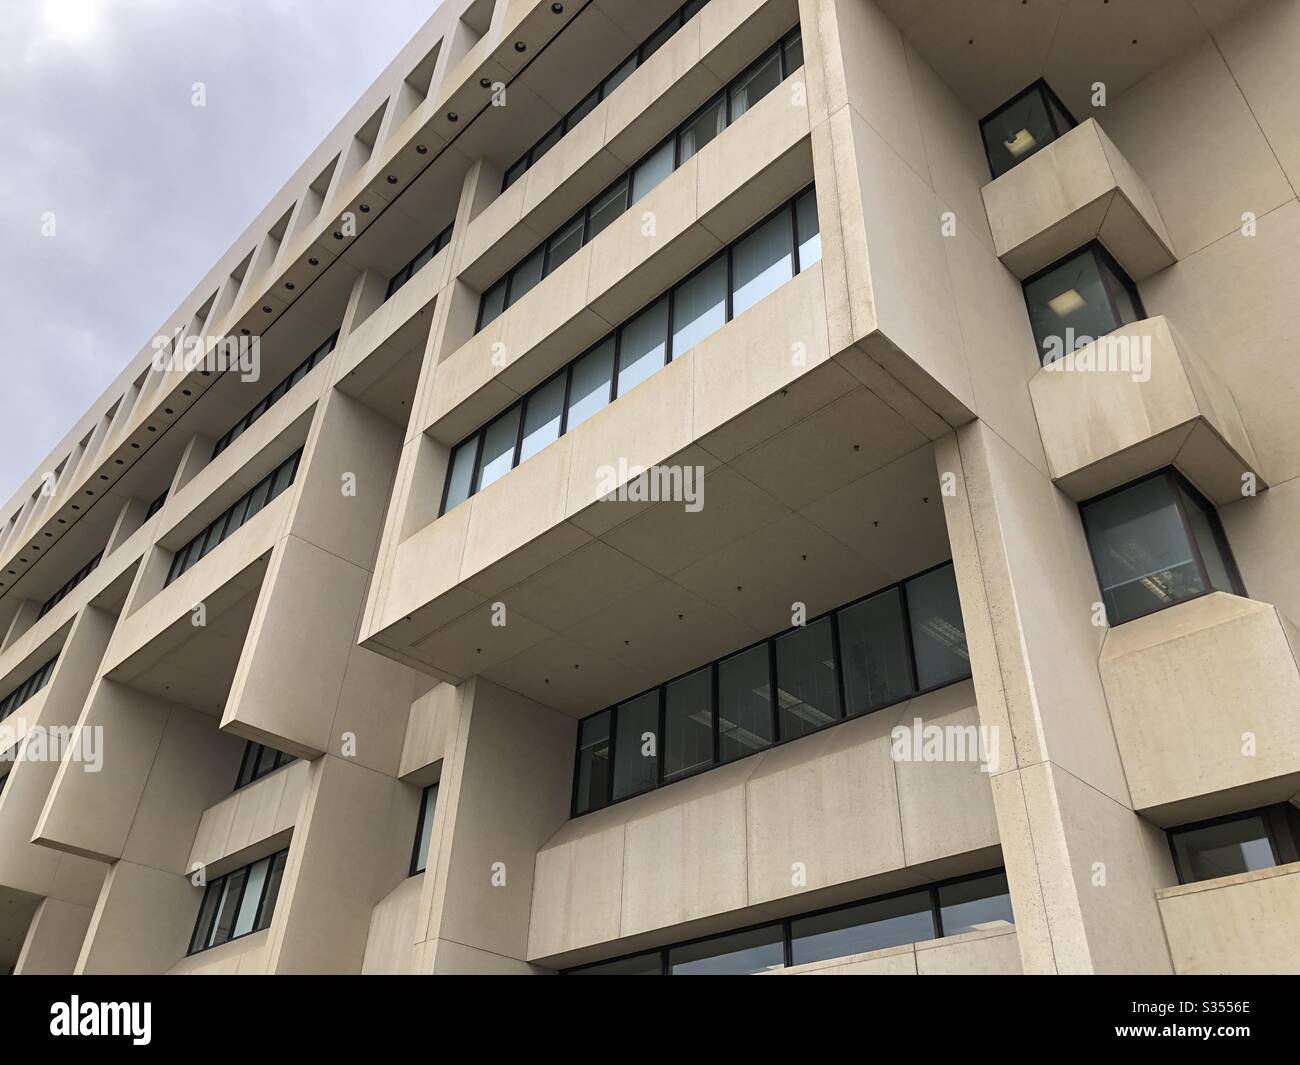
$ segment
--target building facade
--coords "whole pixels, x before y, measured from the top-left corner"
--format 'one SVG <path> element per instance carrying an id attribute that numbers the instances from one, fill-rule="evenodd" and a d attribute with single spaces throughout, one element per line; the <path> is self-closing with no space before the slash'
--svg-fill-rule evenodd
<path id="1" fill-rule="evenodd" d="M 1300 522 L 1300 270 L 1300 1 L 1251 0 L 447 0 L 0 514 L 0 967 L 18 973 L 1204 973 L 1300 969 L 1300 570 L 1293 547 Z"/>

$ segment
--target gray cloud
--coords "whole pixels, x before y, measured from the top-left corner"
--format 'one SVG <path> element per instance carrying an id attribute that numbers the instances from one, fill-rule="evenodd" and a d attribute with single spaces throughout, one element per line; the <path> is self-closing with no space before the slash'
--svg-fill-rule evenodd
<path id="1" fill-rule="evenodd" d="M 0 502 L 8 498 L 155 331 L 438 5 L 435 0 L 224 0 L 0 0 L 0 290 Z M 191 106 L 192 83 L 205 83 L 206 107 Z M 42 236 L 42 217 L 53 211 L 57 235 Z"/>

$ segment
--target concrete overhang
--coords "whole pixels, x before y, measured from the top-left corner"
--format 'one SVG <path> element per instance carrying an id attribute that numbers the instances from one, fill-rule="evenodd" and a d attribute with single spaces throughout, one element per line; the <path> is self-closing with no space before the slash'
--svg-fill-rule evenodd
<path id="1" fill-rule="evenodd" d="M 1163 828 L 1287 800 L 1300 792 L 1300 631 L 1272 605 L 1215 591 L 1109 630 L 1101 647 L 1100 672 L 1134 809 Z"/>
<path id="2" fill-rule="evenodd" d="M 1073 500 L 1082 501 L 1168 465 L 1175 465 L 1212 501 L 1222 506 L 1242 497 L 1252 475 L 1254 490 L 1267 488 L 1234 398 L 1226 385 L 1209 366 L 1196 357 L 1163 315 L 1130 324 L 1039 370 L 1030 381 L 1030 391 L 1053 481 Z"/>
<path id="3" fill-rule="evenodd" d="M 187 868 L 205 867 L 209 880 L 275 853 L 286 845 L 299 816 L 303 799 L 307 791 L 310 766 L 308 761 L 300 760 L 282 767 L 244 787 L 204 811 L 199 823 Z"/>
<path id="4" fill-rule="evenodd" d="M 981 189 L 997 256 L 1021 281 L 1094 239 L 1100 240 L 1134 281 L 1140 281 L 1177 261 L 1170 239 L 1150 190 L 1094 119 L 1089 119 Z"/>

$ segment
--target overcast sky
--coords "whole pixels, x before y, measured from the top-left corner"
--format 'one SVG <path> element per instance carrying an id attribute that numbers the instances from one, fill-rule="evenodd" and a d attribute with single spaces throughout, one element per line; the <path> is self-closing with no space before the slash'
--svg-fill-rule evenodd
<path id="1" fill-rule="evenodd" d="M 433 11 L 439 0 L 0 0 L 0 506 L 12 494 L 156 330 Z M 206 85 L 206 107 L 191 106 L 193 83 Z M 41 235 L 45 212 L 54 213 L 55 236 Z"/>

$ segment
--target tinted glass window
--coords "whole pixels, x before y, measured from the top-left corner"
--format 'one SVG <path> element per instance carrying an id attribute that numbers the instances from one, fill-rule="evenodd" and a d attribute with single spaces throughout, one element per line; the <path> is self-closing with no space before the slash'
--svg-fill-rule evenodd
<path id="1" fill-rule="evenodd" d="M 910 580 L 905 585 L 915 658 L 918 684 L 922 690 L 970 676 L 970 662 L 953 568 L 949 565 Z"/>
<path id="2" fill-rule="evenodd" d="M 801 36 L 795 35 L 792 39 L 788 40 L 783 47 L 785 60 L 785 72 L 787 76 L 792 72 L 802 66 L 804 61 Z"/>
<path id="3" fill-rule="evenodd" d="M 608 800 L 610 781 L 610 756 L 609 743 L 612 712 L 607 711 L 581 721 L 579 727 L 577 780 L 575 806 L 577 813 L 603 806 Z"/>
<path id="4" fill-rule="evenodd" d="M 490 425 L 483 435 L 483 446 L 480 458 L 478 489 L 482 490 L 506 474 L 512 468 L 519 426 L 520 405 L 517 404 Z"/>
<path id="5" fill-rule="evenodd" d="M 651 375 L 665 364 L 668 324 L 668 301 L 664 298 L 624 326 L 620 332 L 619 352 L 618 395 L 622 395 Z"/>
<path id="6" fill-rule="evenodd" d="M 257 930 L 269 927 L 274 911 L 283 874 L 287 860 L 287 851 L 282 851 L 272 859 L 272 863 L 257 924 Z"/>
<path id="7" fill-rule="evenodd" d="M 631 202 L 636 203 L 674 171 L 674 146 L 671 138 L 636 166 L 632 176 L 632 191 Z"/>
<path id="8" fill-rule="evenodd" d="M 527 398 L 520 455 L 520 462 L 528 458 L 559 437 L 564 400 L 565 376 L 561 374 Z"/>
<path id="9" fill-rule="evenodd" d="M 481 313 L 480 328 L 484 327 L 501 314 L 504 309 L 505 303 L 506 282 L 504 279 L 495 285 L 484 295 L 481 307 Z"/>
<path id="10" fill-rule="evenodd" d="M 665 693 L 665 735 L 663 739 L 664 780 L 688 774 L 712 763 L 713 751 L 712 669 L 705 668 L 667 685 Z"/>
<path id="11" fill-rule="evenodd" d="M 1184 882 L 1190 883 L 1273 867 L 1278 861 L 1262 816 L 1253 815 L 1220 824 L 1175 832 L 1172 836 L 1180 873 Z"/>
<path id="12" fill-rule="evenodd" d="M 815 190 L 811 190 L 799 197 L 796 203 L 796 214 L 798 238 L 798 250 L 800 270 L 807 269 L 821 259 L 821 242 Z"/>
<path id="13" fill-rule="evenodd" d="M 732 252 L 733 296 L 733 315 L 738 316 L 793 276 L 792 231 L 789 215 L 783 210 L 735 246 Z"/>
<path id="14" fill-rule="evenodd" d="M 674 975 L 737 975 L 750 974 L 783 967 L 784 963 L 783 927 L 779 924 L 720 937 L 703 942 L 672 948 L 669 952 L 670 971 Z"/>
<path id="15" fill-rule="evenodd" d="M 994 178 L 1002 175 L 1052 142 L 1057 136 L 1053 126 L 1046 97 L 1040 90 L 1035 90 L 1011 102 L 982 123 L 982 132 Z"/>
<path id="16" fill-rule="evenodd" d="M 568 975 L 661 975 L 662 971 L 661 953 L 657 951 L 642 954 L 607 962 L 600 963 L 569 971 Z"/>
<path id="17" fill-rule="evenodd" d="M 1177 488 L 1191 532 L 1205 568 L 1211 587 L 1232 594 L 1243 594 L 1230 559 L 1216 513 L 1211 506 L 1198 495 L 1189 491 L 1179 482 Z"/>
<path id="18" fill-rule="evenodd" d="M 864 953 L 902 944 L 929 940 L 935 937 L 931 897 L 927 890 L 872 902 L 792 921 L 792 961 L 795 965 Z"/>
<path id="19" fill-rule="evenodd" d="M 776 641 L 777 695 L 780 714 L 780 735 L 782 739 L 790 739 L 814 731 L 839 719 L 841 715 L 838 678 L 834 655 L 832 626 L 829 618 L 823 618 L 779 637 Z"/>
<path id="20" fill-rule="evenodd" d="M 451 458 L 446 500 L 444 510 L 449 510 L 469 497 L 472 486 L 478 439 L 477 435 L 457 446 Z"/>
<path id="21" fill-rule="evenodd" d="M 1046 364 L 1139 318 L 1135 302 L 1126 295 L 1122 304 L 1113 303 L 1112 291 L 1127 292 L 1133 285 L 1127 278 L 1120 279 L 1107 261 L 1089 246 L 1023 284 L 1030 319 L 1040 351 L 1040 359 Z"/>
<path id="22" fill-rule="evenodd" d="M 247 934 L 253 930 L 262 893 L 271 862 L 269 857 L 255 863 L 250 867 L 242 899 L 235 922 L 232 938 Z"/>
<path id="23" fill-rule="evenodd" d="M 939 901 L 943 936 L 952 936 L 990 926 L 1014 923 L 1007 882 L 1004 872 L 989 876 L 939 887 Z"/>
<path id="24" fill-rule="evenodd" d="M 572 366 L 566 431 L 571 431 L 609 403 L 614 357 L 614 337 L 609 337 Z"/>
<path id="25" fill-rule="evenodd" d="M 731 89 L 731 109 L 733 122 L 737 120 L 782 81 L 779 54 L 773 53 L 759 62 L 757 66 L 741 78 Z"/>
<path id="26" fill-rule="evenodd" d="M 583 218 L 579 216 L 568 224 L 549 240 L 547 272 L 554 271 L 583 245 Z"/>
<path id="27" fill-rule="evenodd" d="M 772 729 L 771 686 L 769 672 L 768 646 L 763 644 L 718 663 L 719 689 L 718 706 L 721 761 L 725 763 L 771 745 L 773 738 Z"/>
<path id="28" fill-rule="evenodd" d="M 593 203 L 590 209 L 587 240 L 591 240 L 623 213 L 627 206 L 628 179 L 625 177 Z"/>
<path id="29" fill-rule="evenodd" d="M 657 690 L 619 705 L 617 715 L 613 798 L 618 799 L 655 787 L 658 777 L 658 735 L 659 697 Z"/>
<path id="30" fill-rule="evenodd" d="M 672 356 L 676 358 L 723 325 L 726 320 L 726 255 L 719 257 L 673 291 L 673 329 Z"/>
<path id="31" fill-rule="evenodd" d="M 679 134 L 679 165 L 684 163 L 722 132 L 726 126 L 725 97 L 719 97 L 704 108 Z"/>
<path id="32" fill-rule="evenodd" d="M 544 248 L 539 248 L 516 268 L 511 275 L 508 298 L 508 305 L 513 306 L 543 278 Z"/>
<path id="33" fill-rule="evenodd" d="M 602 85 L 602 93 L 606 97 L 620 85 L 637 69 L 638 63 L 636 56 L 632 56 L 611 74 L 607 77 Z"/>
<path id="34" fill-rule="evenodd" d="M 837 618 L 849 716 L 862 713 L 897 702 L 911 694 L 913 685 L 902 608 L 901 589 L 893 588 L 837 613 Z"/>
<path id="35" fill-rule="evenodd" d="M 436 784 L 425 788 L 422 794 L 415 853 L 412 865 L 413 874 L 426 870 L 438 789 Z"/>

